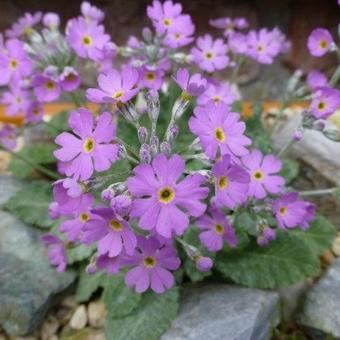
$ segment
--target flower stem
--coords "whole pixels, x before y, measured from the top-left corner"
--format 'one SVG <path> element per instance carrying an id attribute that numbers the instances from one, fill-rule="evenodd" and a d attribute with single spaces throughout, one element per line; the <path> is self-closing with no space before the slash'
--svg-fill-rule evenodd
<path id="1" fill-rule="evenodd" d="M 337 187 L 333 187 L 333 188 L 322 189 L 314 190 L 310 190 L 299 192 L 300 196 L 317 196 L 322 195 L 333 194 Z"/>
<path id="2" fill-rule="evenodd" d="M 20 160 L 33 168 L 37 170 L 41 173 L 52 179 L 57 180 L 61 178 L 57 173 L 51 170 L 50 170 L 39 164 L 37 164 L 33 162 L 13 151 L 8 149 L 2 149 L 10 153 L 11 155 L 12 156 Z"/>
<path id="3" fill-rule="evenodd" d="M 331 78 L 329 83 L 332 87 L 337 85 L 338 82 L 340 78 L 340 66 L 339 64 Z"/>
<path id="4" fill-rule="evenodd" d="M 43 120 L 40 122 L 46 126 L 58 132 L 59 133 L 60 133 L 64 132 L 53 124 L 48 121 Z"/>
<path id="5" fill-rule="evenodd" d="M 289 149 L 296 141 L 296 140 L 292 138 L 292 139 L 289 140 L 281 149 L 277 154 L 277 157 L 281 158 Z"/>

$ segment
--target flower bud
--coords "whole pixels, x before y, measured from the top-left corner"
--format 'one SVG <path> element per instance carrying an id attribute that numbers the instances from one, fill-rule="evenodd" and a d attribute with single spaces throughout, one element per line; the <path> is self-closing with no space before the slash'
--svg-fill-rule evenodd
<path id="1" fill-rule="evenodd" d="M 161 153 L 167 156 L 169 156 L 171 152 L 171 147 L 169 143 L 167 142 L 162 142 L 160 145 L 160 149 Z"/>
<path id="2" fill-rule="evenodd" d="M 213 262 L 211 258 L 202 256 L 199 256 L 195 261 L 197 269 L 202 272 L 206 272 L 210 270 L 213 266 Z"/>
<path id="3" fill-rule="evenodd" d="M 94 264 L 96 263 L 91 263 L 89 264 L 88 264 L 85 270 L 85 271 L 88 275 L 92 275 L 96 273 L 97 269 L 96 265 Z"/>
<path id="4" fill-rule="evenodd" d="M 121 216 L 125 216 L 129 214 L 131 207 L 131 198 L 125 194 L 121 194 L 123 195 L 120 195 L 113 197 L 110 203 L 111 207 L 117 214 Z"/>
<path id="5" fill-rule="evenodd" d="M 264 238 L 265 238 L 269 241 L 271 241 L 275 239 L 276 237 L 276 231 L 274 229 L 267 227 L 266 226 L 263 230 L 262 234 Z"/>
<path id="6" fill-rule="evenodd" d="M 160 105 L 158 91 L 152 90 L 150 90 L 147 95 L 147 107 L 149 119 L 153 122 L 156 123 L 158 119 L 160 110 Z"/>
<path id="7" fill-rule="evenodd" d="M 166 138 L 169 143 L 173 143 L 174 141 L 177 137 L 179 133 L 179 128 L 177 124 L 175 123 L 173 123 L 169 128 L 167 132 L 167 136 Z"/>
<path id="8" fill-rule="evenodd" d="M 141 163 L 145 163 L 148 164 L 150 163 L 152 158 L 151 155 L 151 150 L 149 145 L 145 143 L 143 143 L 140 149 L 139 156 Z"/>
<path id="9" fill-rule="evenodd" d="M 60 217 L 59 204 L 56 202 L 54 201 L 50 203 L 48 207 L 48 212 L 50 219 L 54 220 L 59 218 Z"/>
<path id="10" fill-rule="evenodd" d="M 257 237 L 257 244 L 260 246 L 265 246 L 270 242 L 263 236 L 261 235 Z"/>
<path id="11" fill-rule="evenodd" d="M 323 131 L 325 128 L 326 124 L 324 120 L 318 120 L 314 122 L 312 126 L 313 129 L 319 131 Z"/>
<path id="12" fill-rule="evenodd" d="M 143 127 L 140 127 L 138 130 L 138 137 L 139 141 L 141 144 L 146 143 L 146 142 L 148 138 L 148 132 L 147 128 Z"/>
<path id="13" fill-rule="evenodd" d="M 147 27 L 144 27 L 142 31 L 142 35 L 144 39 L 147 43 L 152 43 L 153 37 L 152 31 Z"/>
<path id="14" fill-rule="evenodd" d="M 298 141 L 302 139 L 303 135 L 301 130 L 295 130 L 293 134 L 293 139 L 296 141 Z"/>
<path id="15" fill-rule="evenodd" d="M 151 153 L 153 156 L 157 154 L 158 152 L 159 144 L 159 140 L 157 136 L 152 136 L 150 140 L 150 143 Z"/>
<path id="16" fill-rule="evenodd" d="M 117 156 L 118 154 L 118 159 L 125 159 L 127 156 L 127 152 L 125 146 L 121 144 L 119 144 L 118 151 Z"/>
<path id="17" fill-rule="evenodd" d="M 109 201 L 113 198 L 114 194 L 114 190 L 113 192 L 112 188 L 108 187 L 109 188 L 104 189 L 101 194 L 101 199 L 104 201 Z"/>

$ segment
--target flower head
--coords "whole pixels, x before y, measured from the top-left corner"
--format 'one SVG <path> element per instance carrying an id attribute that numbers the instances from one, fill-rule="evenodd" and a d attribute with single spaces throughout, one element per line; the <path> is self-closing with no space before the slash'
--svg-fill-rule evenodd
<path id="1" fill-rule="evenodd" d="M 41 121 L 44 115 L 44 110 L 42 105 L 40 102 L 34 101 L 35 102 L 31 102 L 27 108 L 25 119 L 26 122 L 32 122 L 36 123 Z"/>
<path id="2" fill-rule="evenodd" d="M 306 80 L 307 84 L 311 90 L 316 90 L 320 87 L 326 87 L 328 86 L 328 82 L 327 78 L 325 74 L 321 72 L 316 70 L 313 70 L 308 73 L 307 78 Z"/>
<path id="3" fill-rule="evenodd" d="M 92 214 L 93 214 L 83 227 L 81 241 L 86 244 L 97 242 L 98 254 L 101 255 L 106 255 L 112 258 L 117 256 L 122 253 L 123 249 L 126 254 L 131 255 L 133 254 L 137 243 L 136 237 L 128 222 L 115 213 L 111 208 L 97 208 L 92 210 Z"/>
<path id="4" fill-rule="evenodd" d="M 209 21 L 209 24 L 214 27 L 217 28 L 224 30 L 223 34 L 225 37 L 229 37 L 233 35 L 237 30 L 241 30 L 247 28 L 249 24 L 245 18 L 236 18 L 222 17 L 224 18 L 213 19 Z"/>
<path id="5" fill-rule="evenodd" d="M 69 66 L 65 67 L 59 78 L 59 81 L 61 89 L 67 92 L 71 92 L 75 90 L 80 86 L 81 80 L 78 72 L 72 67 Z"/>
<path id="6" fill-rule="evenodd" d="M 63 242 L 61 239 L 54 235 L 50 234 L 46 234 L 42 236 L 42 241 L 48 248 L 48 253 L 49 259 L 52 265 L 56 266 L 58 272 L 64 272 L 66 268 L 67 264 L 67 257 Z"/>
<path id="7" fill-rule="evenodd" d="M 137 70 L 130 66 L 122 67 L 122 72 L 120 73 L 116 70 L 112 70 L 104 74 L 100 74 L 98 77 L 98 81 L 99 89 L 95 88 L 91 88 L 86 91 L 86 95 L 89 100 L 96 103 L 102 103 L 109 102 L 113 103 L 117 102 L 121 102 L 125 103 L 137 94 L 139 90 L 138 85 L 139 75 Z"/>
<path id="8" fill-rule="evenodd" d="M 203 107 L 196 107 L 194 110 L 195 116 L 190 118 L 189 123 L 190 130 L 199 137 L 203 150 L 210 159 L 216 158 L 218 150 L 221 156 L 228 154 L 235 156 L 241 156 L 246 155 L 248 151 L 245 146 L 251 144 L 251 140 L 243 134 L 246 128 L 245 123 L 239 121 L 240 117 L 238 113 L 230 112 L 227 105 L 222 102 L 216 103 L 213 101 L 209 101 L 207 105 Z"/>
<path id="9" fill-rule="evenodd" d="M 5 125 L 0 128 L 0 144 L 7 149 L 11 150 L 15 149 L 17 145 L 16 134 L 16 129 L 13 127 L 9 125 Z"/>
<path id="10" fill-rule="evenodd" d="M 209 213 L 202 216 L 196 221 L 197 226 L 203 231 L 199 234 L 199 238 L 203 245 L 210 251 L 216 251 L 221 250 L 223 246 L 223 242 L 226 241 L 230 247 L 234 248 L 237 243 L 235 232 L 224 213 L 217 210 L 210 210 Z"/>
<path id="11" fill-rule="evenodd" d="M 249 188 L 250 176 L 240 165 L 232 164 L 230 156 L 226 155 L 219 161 L 213 166 L 212 171 L 214 177 L 215 187 L 215 202 L 217 207 L 226 207 L 230 209 L 234 209 L 237 204 L 241 204 L 245 202 L 247 198 L 247 193 Z"/>
<path id="12" fill-rule="evenodd" d="M 333 42 L 333 39 L 331 35 L 327 29 L 319 28 L 317 28 L 312 31 L 308 38 L 307 46 L 311 55 L 317 57 L 321 57 L 325 55 L 330 49 Z"/>
<path id="13" fill-rule="evenodd" d="M 173 286 L 175 281 L 171 271 L 178 269 L 180 265 L 180 260 L 177 255 L 175 249 L 169 245 L 163 245 L 157 238 L 153 237 L 146 238 L 140 236 L 138 239 L 138 250 L 136 250 L 133 256 L 128 259 L 130 265 L 136 266 L 128 271 L 125 277 L 125 282 L 128 287 L 135 287 L 136 292 L 141 293 L 145 291 L 150 287 L 155 293 L 162 293 Z"/>
<path id="14" fill-rule="evenodd" d="M 59 98 L 61 91 L 60 85 L 58 80 L 53 77 L 46 74 L 39 74 L 34 77 L 32 84 L 34 89 L 34 93 L 38 101 L 45 102 L 50 102 L 55 100 Z"/>
<path id="15" fill-rule="evenodd" d="M 1 99 L 1 103 L 6 105 L 6 113 L 11 116 L 13 116 L 26 112 L 27 109 L 30 103 L 29 94 L 26 90 L 24 90 L 20 89 L 20 87 L 12 85 L 9 90 L 11 91 L 8 91 L 4 92 L 2 97 Z"/>
<path id="16" fill-rule="evenodd" d="M 212 72 L 226 68 L 229 62 L 229 59 L 227 55 L 228 48 L 226 44 L 219 38 L 214 41 L 211 35 L 206 34 L 202 37 L 197 38 L 196 46 L 191 49 L 191 54 L 193 57 L 194 63 L 201 69 L 208 72 Z"/>
<path id="17" fill-rule="evenodd" d="M 159 90 L 163 84 L 164 82 L 164 72 L 162 69 L 151 67 L 145 65 L 140 69 L 139 83 L 141 87 L 145 87 L 150 89 Z"/>
<path id="18" fill-rule="evenodd" d="M 128 187 L 129 191 L 133 196 L 133 200 L 130 217 L 135 218 L 139 218 L 139 225 L 142 229 L 149 230 L 155 229 L 161 235 L 168 238 L 172 237 L 172 232 L 178 235 L 183 234 L 189 224 L 189 215 L 198 217 L 205 211 L 206 205 L 200 201 L 208 196 L 208 188 L 201 187 L 205 180 L 204 176 L 198 174 L 188 175 L 182 181 L 180 178 L 183 173 L 185 166 L 184 160 L 178 155 L 174 155 L 168 160 L 165 155 L 158 154 L 154 159 L 152 164 L 146 164 L 138 165 L 133 171 L 134 176 L 128 178 Z"/>
<path id="19" fill-rule="evenodd" d="M 184 93 L 190 96 L 198 96 L 204 92 L 207 86 L 207 81 L 199 74 L 198 73 L 191 76 L 189 74 L 188 70 L 183 68 L 180 68 L 177 72 L 175 77 L 173 78 L 175 81 L 180 87 Z"/>
<path id="20" fill-rule="evenodd" d="M 281 192 L 285 183 L 284 178 L 276 175 L 282 168 L 282 164 L 280 160 L 273 155 L 263 155 L 260 150 L 255 149 L 248 154 L 242 157 L 242 162 L 245 167 L 248 171 L 250 175 L 250 179 L 248 195 L 254 197 L 258 199 L 262 199 L 266 197 L 267 193 L 273 194 L 277 194 Z"/>
<path id="21" fill-rule="evenodd" d="M 10 38 L 15 38 L 20 37 L 24 35 L 29 35 L 32 33 L 33 27 L 41 21 L 42 14 L 41 12 L 37 12 L 33 14 L 29 13 L 25 13 L 23 17 L 19 18 L 18 21 L 14 23 L 10 29 L 6 31 L 6 35 Z"/>
<path id="22" fill-rule="evenodd" d="M 24 48 L 24 43 L 16 39 L 11 39 L 6 42 L 4 50 L 0 51 L 0 68 L 1 74 L 0 85 L 4 85 L 8 84 L 12 82 L 17 82 L 23 78 L 29 76 L 32 71 L 32 62 Z"/>
<path id="23" fill-rule="evenodd" d="M 105 16 L 104 12 L 95 6 L 91 5 L 89 2 L 85 1 L 84 0 L 81 4 L 81 12 L 87 21 L 95 21 L 99 23 L 99 22 L 103 21 Z"/>
<path id="24" fill-rule="evenodd" d="M 336 89 L 329 87 L 319 87 L 314 94 L 310 107 L 313 114 L 317 119 L 326 118 L 330 115 L 334 113 L 340 106 L 340 91 Z"/>
<path id="25" fill-rule="evenodd" d="M 51 29 L 55 29 L 59 27 L 60 23 L 60 18 L 58 14 L 53 12 L 49 12 L 45 14 L 44 14 L 43 18 L 43 22 L 44 26 L 49 28 Z"/>
<path id="26" fill-rule="evenodd" d="M 236 95 L 233 91 L 228 83 L 209 83 L 207 88 L 202 94 L 198 96 L 197 101 L 198 104 L 202 106 L 206 105 L 209 101 L 212 101 L 216 103 L 223 102 L 227 105 L 229 106 L 233 104 L 234 103 L 236 99 Z"/>
<path id="27" fill-rule="evenodd" d="M 309 223 L 315 218 L 315 205 L 309 202 L 299 199 L 298 193 L 294 192 L 290 192 L 281 196 L 273 202 L 272 209 L 278 224 L 280 228 L 294 228 L 299 226 L 303 229 L 307 229 L 309 227 Z"/>
<path id="28" fill-rule="evenodd" d="M 110 41 L 110 37 L 106 34 L 103 26 L 98 24 L 96 21 L 92 21 L 88 22 L 82 16 L 76 19 L 72 19 L 69 23 L 67 31 L 67 41 L 70 46 L 76 53 L 80 57 L 84 58 L 88 58 L 95 61 L 99 61 L 103 57 L 103 53 L 102 51 L 105 45 Z"/>
<path id="29" fill-rule="evenodd" d="M 115 136 L 115 127 L 112 122 L 112 115 L 106 111 L 100 115 L 95 122 L 91 112 L 84 108 L 72 112 L 69 119 L 69 124 L 72 128 L 74 133 L 64 132 L 57 136 L 55 142 L 62 147 L 54 152 L 55 157 L 62 162 L 69 162 L 65 172 L 67 176 L 74 176 L 75 179 L 86 180 L 90 178 L 94 170 L 99 171 L 104 171 L 109 169 L 111 165 L 117 158 L 118 146 L 111 143 Z"/>

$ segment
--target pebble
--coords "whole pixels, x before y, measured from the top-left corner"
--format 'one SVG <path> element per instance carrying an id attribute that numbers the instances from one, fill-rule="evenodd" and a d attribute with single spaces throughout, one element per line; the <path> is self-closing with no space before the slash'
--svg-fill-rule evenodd
<path id="1" fill-rule="evenodd" d="M 48 320 L 45 320 L 41 328 L 41 339 L 44 340 L 50 340 L 51 336 L 55 335 L 57 332 L 59 327 L 59 323 L 57 319 L 52 315 L 49 315 L 47 319 Z"/>
<path id="2" fill-rule="evenodd" d="M 77 307 L 70 321 L 70 327 L 73 329 L 80 330 L 84 328 L 86 326 L 87 322 L 87 316 L 86 309 L 85 305 L 81 305 Z"/>
<path id="3" fill-rule="evenodd" d="M 334 241 L 332 245 L 332 250 L 335 256 L 339 257 L 340 255 L 340 233 L 338 233 L 338 234 Z"/>
<path id="4" fill-rule="evenodd" d="M 89 303 L 88 308 L 88 314 L 89 324 L 93 327 L 100 327 L 104 326 L 106 312 L 104 304 L 102 302 L 98 300 L 99 301 L 94 301 Z"/>

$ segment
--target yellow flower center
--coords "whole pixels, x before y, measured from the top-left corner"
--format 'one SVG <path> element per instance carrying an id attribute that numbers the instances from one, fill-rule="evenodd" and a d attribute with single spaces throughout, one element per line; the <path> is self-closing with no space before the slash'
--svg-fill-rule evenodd
<path id="1" fill-rule="evenodd" d="M 172 20 L 168 18 L 164 18 L 163 21 L 163 23 L 165 26 L 169 26 L 168 27 L 172 25 Z"/>
<path id="2" fill-rule="evenodd" d="M 46 88 L 49 90 L 53 90 L 55 87 L 55 83 L 51 81 L 47 81 L 45 84 Z"/>
<path id="3" fill-rule="evenodd" d="M 23 34 L 27 35 L 31 35 L 33 32 L 33 30 L 31 26 L 28 26 L 23 29 Z"/>
<path id="4" fill-rule="evenodd" d="M 15 70 L 17 68 L 18 64 L 17 60 L 13 59 L 11 61 L 10 59 L 9 67 L 10 65 L 10 69 Z"/>
<path id="5" fill-rule="evenodd" d="M 282 217 L 283 216 L 286 215 L 287 211 L 287 208 L 283 206 L 281 208 L 280 206 L 279 213 Z"/>
<path id="6" fill-rule="evenodd" d="M 84 144 L 83 143 L 83 148 L 84 152 L 89 153 L 93 151 L 95 147 L 95 140 L 93 138 L 89 137 L 87 139 L 86 137 Z"/>
<path id="7" fill-rule="evenodd" d="M 326 49 L 328 46 L 328 42 L 326 40 L 322 39 L 321 39 L 319 43 L 319 47 L 322 49 Z"/>
<path id="8" fill-rule="evenodd" d="M 124 94 L 124 92 L 120 90 L 118 91 L 116 91 L 112 96 L 113 99 L 117 99 L 121 98 Z"/>
<path id="9" fill-rule="evenodd" d="M 222 225 L 220 224 L 216 224 L 214 228 L 215 232 L 220 235 L 224 233 L 224 229 Z"/>
<path id="10" fill-rule="evenodd" d="M 264 47 L 263 44 L 258 44 L 257 49 L 258 52 L 260 53 L 264 51 Z"/>
<path id="11" fill-rule="evenodd" d="M 88 47 L 91 46 L 93 42 L 92 38 L 88 35 L 84 35 L 82 39 L 83 44 Z"/>
<path id="12" fill-rule="evenodd" d="M 80 214 L 79 217 L 80 221 L 83 223 L 87 222 L 89 219 L 89 215 L 86 213 L 84 212 Z"/>
<path id="13" fill-rule="evenodd" d="M 115 231 L 119 232 L 122 231 L 123 228 L 121 223 L 119 221 L 115 220 L 111 220 L 110 223 L 111 228 Z"/>
<path id="14" fill-rule="evenodd" d="M 254 171 L 252 176 L 253 178 L 254 179 L 259 181 L 263 180 L 265 176 L 264 174 L 261 170 L 258 170 Z"/>
<path id="15" fill-rule="evenodd" d="M 181 95 L 180 95 L 182 100 L 184 101 L 188 101 L 192 98 L 191 97 L 187 91 L 182 91 Z"/>
<path id="16" fill-rule="evenodd" d="M 216 127 L 214 131 L 214 135 L 215 139 L 219 142 L 224 142 L 225 138 L 226 137 L 224 132 L 222 128 L 220 127 Z"/>
<path id="17" fill-rule="evenodd" d="M 215 103 L 217 103 L 221 101 L 221 100 L 220 96 L 213 96 L 212 98 Z"/>
<path id="18" fill-rule="evenodd" d="M 213 59 L 214 55 L 214 53 L 210 51 L 209 51 L 205 53 L 205 58 L 209 60 Z"/>
<path id="19" fill-rule="evenodd" d="M 19 96 L 16 97 L 16 101 L 19 105 L 22 101 L 22 98 Z"/>
<path id="20" fill-rule="evenodd" d="M 155 79 L 155 74 L 152 72 L 147 72 L 146 75 L 146 79 L 149 81 L 154 81 Z"/>
<path id="21" fill-rule="evenodd" d="M 224 176 L 220 176 L 218 179 L 217 183 L 219 188 L 219 189 L 223 190 L 227 188 L 229 183 L 228 177 Z"/>
<path id="22" fill-rule="evenodd" d="M 171 187 L 167 186 L 159 190 L 158 195 L 159 202 L 168 204 L 169 203 L 175 198 L 175 192 Z"/>
<path id="23" fill-rule="evenodd" d="M 175 40 L 180 40 L 182 36 L 182 35 L 178 33 L 177 32 L 174 36 Z"/>
<path id="24" fill-rule="evenodd" d="M 37 109 L 35 109 L 32 111 L 33 115 L 39 115 L 40 113 L 41 112 Z"/>
<path id="25" fill-rule="evenodd" d="M 157 262 L 155 258 L 150 256 L 146 256 L 143 261 L 144 262 L 144 266 L 147 268 L 153 268 L 155 267 Z"/>
<path id="26" fill-rule="evenodd" d="M 320 101 L 318 105 L 318 110 L 323 111 L 321 110 L 325 110 L 327 105 L 326 104 L 324 101 Z"/>

